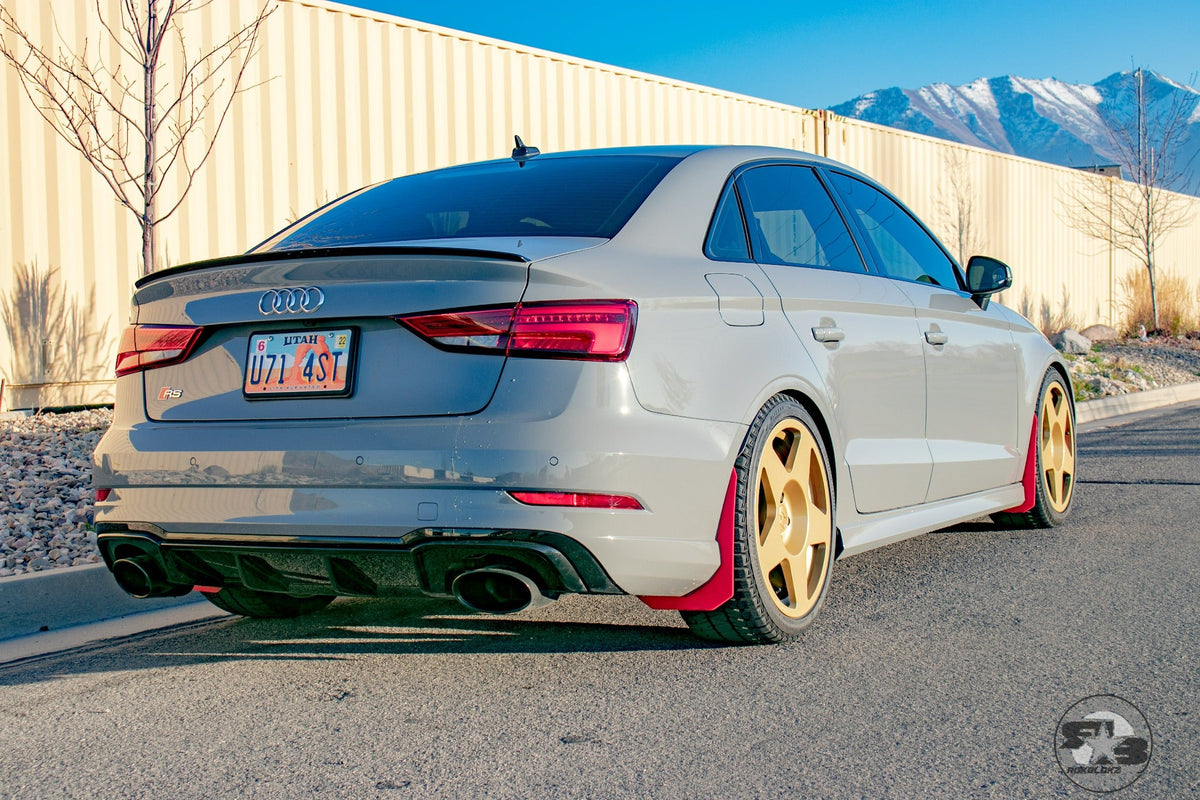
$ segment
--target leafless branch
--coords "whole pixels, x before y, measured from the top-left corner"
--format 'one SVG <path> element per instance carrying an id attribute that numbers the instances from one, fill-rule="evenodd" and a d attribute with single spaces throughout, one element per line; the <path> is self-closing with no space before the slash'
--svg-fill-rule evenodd
<path id="1" fill-rule="evenodd" d="M 0 55 L 15 70 L 26 96 L 44 121 L 96 171 L 121 205 L 133 212 L 143 233 L 143 272 L 156 268 L 156 226 L 177 212 L 209 158 L 237 96 L 262 84 L 246 85 L 247 67 L 258 51 L 263 26 L 274 9 L 272 0 L 265 0 L 255 17 L 223 39 L 200 48 L 190 48 L 184 34 L 184 16 L 207 8 L 214 0 L 121 0 L 119 20 L 106 19 L 100 0 L 95 1 L 95 12 L 103 37 L 123 55 L 115 64 L 106 67 L 104 58 L 91 59 L 87 40 L 74 52 L 54 19 L 54 42 L 43 46 L 33 41 L 7 7 L 0 8 Z M 168 84 L 164 62 L 175 59 L 178 81 Z M 163 193 L 172 192 L 163 213 L 158 212 Z M 168 179 L 176 172 L 180 178 L 173 184 Z"/>
<path id="2" fill-rule="evenodd" d="M 1187 126 L 1194 103 L 1182 92 L 1175 92 L 1158 105 L 1147 102 L 1144 91 L 1144 73 L 1140 69 L 1132 73 L 1136 95 L 1133 117 L 1112 122 L 1107 131 L 1110 145 L 1129 181 L 1097 178 L 1085 181 L 1066 192 L 1066 221 L 1079 231 L 1132 255 L 1146 272 L 1149 280 L 1154 328 L 1159 324 L 1156 285 L 1156 258 L 1158 247 L 1170 232 L 1186 225 L 1190 219 L 1190 204 L 1178 191 L 1186 186 L 1189 164 L 1179 162 L 1179 154 L 1188 134 Z"/>
<path id="3" fill-rule="evenodd" d="M 970 167 L 966 153 L 956 148 L 947 148 L 943 154 L 943 178 L 938 187 L 936 206 L 942 233 L 945 237 L 945 243 L 952 249 L 960 264 L 964 264 L 971 255 L 980 254 L 985 246 L 984 238 L 977 220 L 979 211 L 976 202 L 976 194 L 970 172 Z"/>

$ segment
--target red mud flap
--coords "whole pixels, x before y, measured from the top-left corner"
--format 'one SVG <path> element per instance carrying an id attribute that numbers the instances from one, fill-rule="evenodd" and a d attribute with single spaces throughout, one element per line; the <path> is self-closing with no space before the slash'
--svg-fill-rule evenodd
<path id="1" fill-rule="evenodd" d="M 662 610 L 713 611 L 733 597 L 733 545 L 737 483 L 737 475 L 735 470 L 731 475 L 721 514 L 716 537 L 719 549 L 720 563 L 715 573 L 701 586 L 684 596 L 639 596 L 640 600 L 653 609 Z"/>
<path id="2" fill-rule="evenodd" d="M 1022 483 L 1025 495 L 1024 500 L 1020 505 L 1006 510 L 1002 513 L 1024 513 L 1033 509 L 1036 504 L 1037 480 L 1037 454 L 1036 447 L 1038 443 L 1038 418 L 1035 413 L 1030 438 L 1030 443 Z"/>

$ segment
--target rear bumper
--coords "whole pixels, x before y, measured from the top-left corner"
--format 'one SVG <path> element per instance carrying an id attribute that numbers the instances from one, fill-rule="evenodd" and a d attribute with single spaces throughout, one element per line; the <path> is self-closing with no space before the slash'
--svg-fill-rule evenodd
<path id="1" fill-rule="evenodd" d="M 510 543 L 560 537 L 577 545 L 587 556 L 568 555 L 568 562 L 592 561 L 607 578 L 600 582 L 581 579 L 584 591 L 620 591 L 641 595 L 680 596 L 700 586 L 716 571 L 721 559 L 715 535 L 730 472 L 746 426 L 650 413 L 637 404 L 624 364 L 576 363 L 569 393 L 563 390 L 562 362 L 509 361 L 502 386 L 486 411 L 470 417 L 235 423 L 165 423 L 118 419 L 96 450 L 95 485 L 114 490 L 95 510 L 101 538 L 129 535 L 153 538 L 164 552 L 224 547 L 227 552 L 316 552 L 327 560 L 340 551 L 390 553 L 397 566 L 431 538 Z M 644 508 L 636 511 L 522 505 L 507 494 L 511 489 L 632 495 Z M 413 571 L 404 585 L 444 593 Z M 313 571 L 334 587 L 328 563 Z M 372 578 L 378 586 L 402 585 Z M 531 410 L 530 396 L 542 401 Z"/>
<path id="2" fill-rule="evenodd" d="M 98 527 L 99 547 L 109 569 L 120 559 L 138 559 L 161 583 L 157 595 L 194 587 L 214 589 L 230 586 L 297 595 L 333 595 L 383 597 L 408 595 L 418 591 L 427 595 L 450 596 L 454 577 L 480 567 L 506 568 L 533 578 L 545 594 L 552 597 L 562 593 L 621 593 L 588 551 L 566 536 L 532 532 L 450 532 L 431 530 L 415 532 L 401 539 L 286 536 L 265 537 L 171 534 L 146 524 L 137 527 L 103 524 Z"/>

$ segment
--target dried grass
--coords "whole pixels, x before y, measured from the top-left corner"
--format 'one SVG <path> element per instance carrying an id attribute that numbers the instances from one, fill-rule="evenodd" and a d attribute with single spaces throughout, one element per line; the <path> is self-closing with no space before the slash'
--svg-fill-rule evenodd
<path id="1" fill-rule="evenodd" d="M 1198 294 L 1184 277 L 1159 270 L 1156 280 L 1159 317 L 1161 332 L 1176 336 L 1200 328 L 1200 305 L 1197 301 Z M 1127 335 L 1137 334 L 1140 325 L 1144 325 L 1148 331 L 1155 331 L 1148 275 L 1144 269 L 1131 270 L 1119 283 L 1124 296 L 1122 303 L 1123 321 L 1123 332 Z"/>

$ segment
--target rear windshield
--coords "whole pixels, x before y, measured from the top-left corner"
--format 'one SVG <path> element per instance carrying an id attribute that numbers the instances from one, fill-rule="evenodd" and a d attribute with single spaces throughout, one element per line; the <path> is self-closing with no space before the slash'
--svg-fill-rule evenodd
<path id="1" fill-rule="evenodd" d="M 520 166 L 514 161 L 481 163 L 406 176 L 352 193 L 304 218 L 261 245 L 257 251 L 364 245 L 427 239 L 550 236 L 612 238 L 679 159 L 670 157 L 613 155 L 534 159 Z"/>

